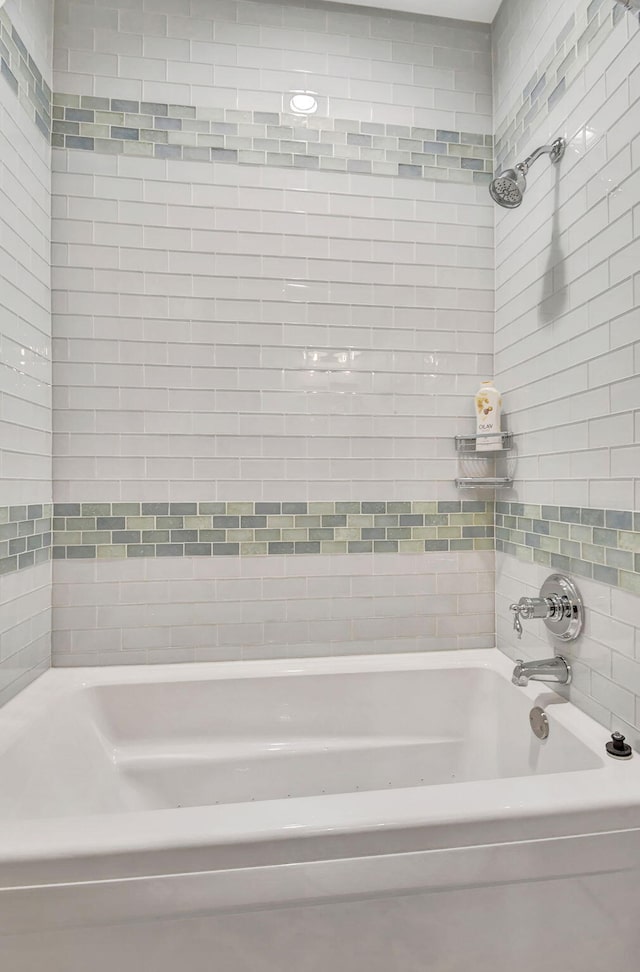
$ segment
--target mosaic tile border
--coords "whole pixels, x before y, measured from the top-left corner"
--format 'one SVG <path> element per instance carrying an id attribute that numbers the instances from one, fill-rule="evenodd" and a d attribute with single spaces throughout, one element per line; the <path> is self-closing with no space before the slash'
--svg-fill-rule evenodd
<path id="1" fill-rule="evenodd" d="M 32 118 L 38 129 L 45 138 L 49 141 L 51 126 L 51 109 L 52 93 L 36 63 L 28 51 L 19 34 L 13 26 L 6 10 L 2 9 L 0 13 L 0 74 L 18 98 L 25 110 Z"/>
<path id="2" fill-rule="evenodd" d="M 519 558 L 589 578 L 640 595 L 640 512 L 615 510 L 496 502 L 496 549 Z"/>
<path id="3" fill-rule="evenodd" d="M 25 505 L 0 507 L 0 575 L 11 573 L 48 561 L 51 556 L 52 534 L 52 504 L 33 504 Z"/>
<path id="4" fill-rule="evenodd" d="M 602 509 L 485 501 L 368 501 L 338 502 L 281 502 L 103 503 L 40 504 L 0 507 L 0 576 L 53 559 L 121 559 L 137 557 L 250 556 L 317 554 L 450 552 L 492 549 L 640 594 L 640 512 Z"/>
<path id="5" fill-rule="evenodd" d="M 330 554 L 494 550 L 494 514 L 493 502 L 282 502 L 106 503 L 55 504 L 53 517 L 53 559 L 75 559 L 188 556 L 249 556 L 311 554 Z"/>
<path id="6" fill-rule="evenodd" d="M 164 159 L 276 166 L 488 184 L 493 170 L 493 138 L 481 134 L 321 117 L 302 117 L 286 113 L 219 109 L 54 93 L 52 147 Z"/>
<path id="7" fill-rule="evenodd" d="M 529 144 L 529 133 L 532 126 L 540 124 L 549 113 L 564 96 L 572 83 L 584 70 L 596 51 L 623 17 L 628 16 L 624 6 L 599 0 L 582 0 L 578 10 L 570 16 L 551 48 L 541 60 L 538 68 L 517 99 L 512 110 L 496 132 L 495 144 L 496 172 L 513 163 L 522 153 L 527 154 L 531 148 Z"/>

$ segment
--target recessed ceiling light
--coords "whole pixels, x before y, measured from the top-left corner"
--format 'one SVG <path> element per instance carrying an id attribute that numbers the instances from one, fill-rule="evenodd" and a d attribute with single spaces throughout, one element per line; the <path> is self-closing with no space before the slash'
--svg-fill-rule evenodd
<path id="1" fill-rule="evenodd" d="M 290 110 L 296 114 L 307 115 L 314 114 L 318 109 L 318 103 L 314 93 L 307 91 L 293 92 L 290 101 Z"/>

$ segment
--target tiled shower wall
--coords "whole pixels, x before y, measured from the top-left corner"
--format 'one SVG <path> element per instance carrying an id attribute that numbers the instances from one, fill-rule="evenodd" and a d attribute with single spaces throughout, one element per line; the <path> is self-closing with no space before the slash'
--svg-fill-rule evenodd
<path id="1" fill-rule="evenodd" d="M 497 504 L 497 564 L 498 645 L 512 657 L 541 657 L 552 651 L 541 624 L 527 623 L 521 643 L 512 631 L 508 605 L 523 594 L 536 594 L 543 579 L 554 569 L 564 569 L 578 579 L 587 607 L 586 634 L 565 649 L 574 664 L 573 700 L 605 725 L 621 728 L 640 743 L 640 377 L 640 27 L 636 18 L 607 2 L 558 4 L 544 0 L 506 0 L 494 26 L 497 157 L 512 165 L 535 147 L 563 134 L 568 140 L 566 155 L 555 171 L 545 158 L 532 169 L 524 202 L 516 212 L 497 210 L 496 379 L 504 393 L 509 427 L 516 433 L 515 488 Z"/>
<path id="2" fill-rule="evenodd" d="M 493 212 L 486 193 L 491 157 L 490 28 L 323 5 L 148 0 L 143 7 L 115 0 L 98 4 L 62 1 L 57 4 L 54 125 L 55 495 L 55 662 L 63 664 L 231 658 L 345 651 L 447 648 L 491 645 L 494 639 L 492 495 L 458 496 L 453 435 L 473 428 L 472 394 L 493 369 Z M 318 110 L 309 117 L 292 114 L 291 94 L 312 91 Z"/>
<path id="3" fill-rule="evenodd" d="M 51 647 L 51 567 L 50 563 L 51 501 L 51 398 L 50 233 L 50 176 L 49 119 L 53 3 L 46 0 L 10 0 L 0 12 L 0 383 L 0 620 L 0 705 L 49 666 Z"/>

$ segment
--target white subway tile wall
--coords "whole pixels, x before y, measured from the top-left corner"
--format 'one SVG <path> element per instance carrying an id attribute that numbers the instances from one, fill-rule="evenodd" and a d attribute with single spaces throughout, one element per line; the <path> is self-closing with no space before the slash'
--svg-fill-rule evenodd
<path id="1" fill-rule="evenodd" d="M 568 139 L 566 155 L 556 170 L 543 159 L 532 171 L 523 205 L 514 212 L 496 211 L 496 382 L 504 393 L 509 428 L 514 432 L 517 452 L 516 487 L 499 499 L 535 506 L 581 508 L 587 514 L 603 509 L 623 511 L 626 519 L 640 508 L 640 249 L 640 30 L 637 19 L 606 4 L 580 2 L 560 5 L 546 0 L 506 0 L 494 25 L 496 114 L 497 131 L 517 111 L 543 77 L 539 66 L 549 62 L 549 51 L 574 50 L 565 92 L 528 131 L 528 150 L 561 134 Z M 640 661 L 640 603 L 637 573 L 628 575 L 629 592 L 578 576 L 588 609 L 585 635 L 566 649 L 577 670 L 570 697 L 607 726 L 628 728 L 637 746 L 640 741 L 640 687 L 634 675 Z M 515 640 L 507 605 L 524 594 L 536 593 L 549 570 L 548 552 L 522 546 L 512 555 L 501 552 L 502 540 L 497 540 L 498 645 L 509 654 L 530 658 L 551 651 L 541 625 L 528 624 L 522 642 Z M 640 533 L 634 532 L 621 553 L 606 550 L 606 565 L 633 569 L 634 551 L 640 550 Z M 573 541 L 582 541 L 582 556 L 605 565 L 601 552 L 589 544 L 589 528 L 571 527 Z M 580 557 L 580 543 L 560 541 L 560 553 Z M 567 67 L 561 60 L 551 81 L 557 81 Z M 593 577 L 606 575 L 606 568 L 593 566 Z"/>
<path id="2" fill-rule="evenodd" d="M 304 90 L 316 93 L 319 114 L 381 123 L 492 134 L 491 65 L 491 27 L 363 9 L 335 8 L 312 4 L 249 2 L 242 0 L 201 0 L 188 4 L 153 2 L 145 4 L 144 13 L 123 0 L 109 0 L 98 5 L 80 0 L 58 0 L 56 7 L 55 62 L 55 91 L 130 100 L 267 112 L 287 111 L 292 94 Z"/>
<path id="3" fill-rule="evenodd" d="M 50 151 L 47 138 L 37 123 L 36 103 L 42 124 L 48 96 L 39 81 L 43 74 L 45 84 L 51 83 L 51 51 L 53 2 L 23 2 L 0 10 L 1 53 L 0 100 L 0 389 L 0 703 L 4 702 L 48 666 L 50 657 L 50 574 L 49 551 L 42 548 L 42 535 L 45 531 L 42 507 L 51 504 L 51 330 L 50 295 Z M 26 537 L 27 503 L 34 512 L 28 532 L 40 535 L 38 560 L 47 560 L 36 567 L 35 539 Z M 10 507 L 23 510 L 22 523 L 12 522 Z M 18 568 L 19 556 L 22 560 L 20 573 L 8 573 Z M 36 532 L 35 511 L 41 521 Z M 20 527 L 26 532 L 14 541 Z"/>
<path id="4" fill-rule="evenodd" d="M 54 657 L 56 666 L 245 659 L 490 647 L 494 642 L 494 552 L 407 554 L 241 558 L 132 559 L 121 561 L 57 561 L 54 591 Z"/>
<path id="5" fill-rule="evenodd" d="M 238 2 L 191 4 L 191 16 L 157 5 L 141 13 L 119 2 L 57 5 L 55 90 L 66 94 L 56 116 L 68 146 L 54 149 L 55 504 L 390 502 L 456 501 L 454 434 L 473 429 L 472 393 L 493 368 L 493 212 L 484 186 L 476 185 L 462 132 L 482 139 L 491 132 L 490 29 L 484 26 L 324 7 Z M 257 654 L 350 650 L 379 636 L 410 648 L 492 643 L 492 624 L 473 629 L 473 616 L 451 617 L 452 603 L 411 595 L 375 605 L 375 577 L 421 568 L 426 593 L 441 563 L 437 548 L 415 561 L 385 550 L 384 561 L 352 552 L 341 561 L 323 550 L 320 558 L 251 557 L 254 566 L 186 563 L 166 557 L 162 625 L 141 599 L 104 626 L 111 609 L 76 611 L 73 593 L 115 606 L 130 574 L 143 582 L 155 565 L 55 561 L 55 577 L 74 610 L 55 609 L 55 660 L 152 660 L 195 656 L 180 600 L 169 582 L 192 570 L 231 571 L 224 599 L 235 604 L 227 624 L 213 620 L 198 629 L 198 650 L 219 652 L 255 642 Z M 166 143 L 197 148 L 198 118 L 208 110 L 228 151 L 242 153 L 268 120 L 253 113 L 289 113 L 291 95 L 313 90 L 321 115 L 332 120 L 343 142 L 354 126 L 392 126 L 395 143 L 424 128 L 421 144 L 401 146 L 411 164 L 431 129 L 462 151 L 444 156 L 466 182 L 254 164 L 139 158 L 132 132 L 144 130 L 154 101 L 158 117 L 169 118 L 185 106 Z M 474 549 L 463 556 L 473 594 L 483 588 L 493 552 Z M 273 626 L 265 627 L 275 607 L 256 583 L 245 596 L 244 570 L 257 577 L 283 576 Z M 310 579 L 316 570 L 340 577 L 338 599 L 317 597 Z M 99 116 L 99 104 L 86 98 L 122 99 L 122 119 Z M 364 600 L 350 605 L 344 594 L 360 584 Z M 82 556 L 83 539 L 66 547 L 66 557 Z M 361 164 L 363 144 L 353 144 L 351 158 Z M 131 117 L 128 101 L 147 113 Z M 90 140 L 70 149 L 67 137 Z M 114 137 L 119 155 L 105 155 Z"/>
<path id="6" fill-rule="evenodd" d="M 141 11 L 125 0 L 99 4 L 63 0 L 56 4 L 54 133 L 55 491 L 59 544 L 54 595 L 55 661 L 62 665 L 290 656 L 301 654 L 481 647 L 494 643 L 492 538 L 485 520 L 463 527 L 461 510 L 435 527 L 386 522 L 391 507 L 447 509 L 456 499 L 453 435 L 472 430 L 471 397 L 479 379 L 493 374 L 495 293 L 495 370 L 516 444 L 515 488 L 498 496 L 498 645 L 511 656 L 537 657 L 553 650 L 541 625 L 528 625 L 521 644 L 513 638 L 507 604 L 525 593 L 535 594 L 551 567 L 574 566 L 587 604 L 586 633 L 567 650 L 575 669 L 569 697 L 605 725 L 623 729 L 640 747 L 640 533 L 639 307 L 640 37 L 637 19 L 601 0 L 505 0 L 493 27 L 493 119 L 489 28 L 366 10 L 228 0 L 149 0 Z M 194 556 L 215 539 L 198 515 L 181 532 L 185 556 L 158 556 L 165 533 L 130 511 L 125 528 L 98 529 L 98 510 L 143 510 L 143 504 L 244 508 L 387 503 L 381 521 L 351 536 L 349 525 L 278 526 L 279 538 L 233 536 L 248 556 Z M 0 579 L 0 700 L 47 662 L 47 563 Z M 559 168 L 538 162 L 520 210 L 493 213 L 485 188 L 494 133 L 499 163 L 563 134 L 569 147 Z M 38 354 L 46 375 L 45 347 L 8 337 L 24 350 L 19 388 L 24 400 Z M 47 483 L 45 439 L 39 439 L 16 476 Z M 292 95 L 310 93 L 316 101 L 316 119 L 291 122 Z M 18 422 L 22 433 L 41 431 L 42 403 L 32 400 Z M 40 292 L 22 281 L 20 319 L 44 330 L 23 301 Z M 9 449 L 0 456 L 3 485 L 11 483 Z M 23 26 L 36 51 L 47 30 Z M 430 540 L 400 533 L 435 529 Z M 26 501 L 13 492 L 0 505 Z M 28 499 L 47 505 L 51 492 Z M 493 223 L 497 226 L 495 291 Z"/>
<path id="7" fill-rule="evenodd" d="M 49 667 L 51 658 L 52 620 L 51 561 L 4 576 L 0 580 L 0 706 L 7 701 Z"/>
<path id="8" fill-rule="evenodd" d="M 55 149 L 53 245 L 55 418 L 54 463 L 57 502 L 242 500 L 456 499 L 454 433 L 472 428 L 472 397 L 480 380 L 491 373 L 493 334 L 492 214 L 485 188 L 341 174 L 107 156 Z"/>
<path id="9" fill-rule="evenodd" d="M 47 0 L 7 0 L 3 16 L 8 18 L 18 34 L 29 56 L 38 68 L 46 84 L 51 87 L 52 77 L 54 3 Z"/>

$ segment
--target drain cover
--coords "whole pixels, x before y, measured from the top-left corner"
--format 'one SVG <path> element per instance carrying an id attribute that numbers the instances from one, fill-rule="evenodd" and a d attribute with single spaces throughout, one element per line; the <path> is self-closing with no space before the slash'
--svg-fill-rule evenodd
<path id="1" fill-rule="evenodd" d="M 534 734 L 538 739 L 546 739 L 549 734 L 549 723 L 548 718 L 544 710 L 538 706 L 534 706 L 530 712 L 529 717 L 531 727 Z"/>

